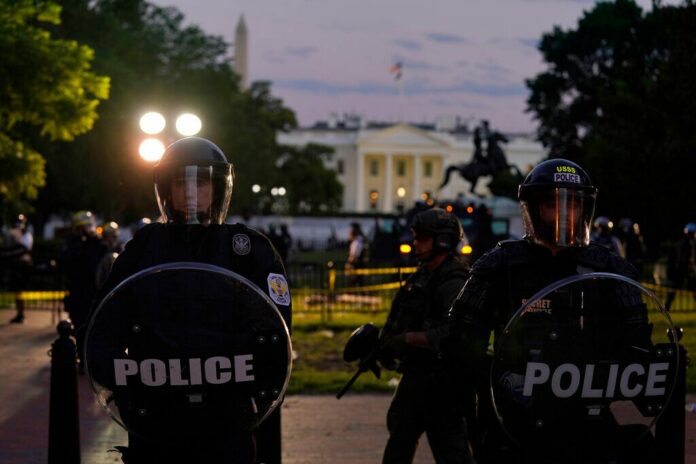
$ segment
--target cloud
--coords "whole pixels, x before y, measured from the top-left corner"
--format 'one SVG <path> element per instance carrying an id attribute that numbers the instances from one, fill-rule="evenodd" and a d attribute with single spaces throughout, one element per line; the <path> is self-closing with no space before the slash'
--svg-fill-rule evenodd
<path id="1" fill-rule="evenodd" d="M 318 48 L 313 46 L 307 46 L 305 47 L 290 47 L 285 49 L 284 54 L 297 58 L 306 59 L 318 52 Z"/>
<path id="2" fill-rule="evenodd" d="M 463 109 L 474 110 L 487 110 L 491 109 L 491 106 L 485 104 L 485 103 L 442 98 L 436 98 L 430 100 L 432 104 L 442 108 L 455 108 L 459 110 Z"/>
<path id="3" fill-rule="evenodd" d="M 539 3 L 543 2 L 548 3 L 579 3 L 594 4 L 596 0 L 522 0 L 522 1 L 535 3 Z"/>
<path id="4" fill-rule="evenodd" d="M 412 40 L 402 39 L 394 39 L 392 42 L 396 45 L 403 48 L 410 50 L 420 50 L 422 47 L 420 43 Z"/>
<path id="5" fill-rule="evenodd" d="M 351 94 L 374 95 L 394 95 L 398 93 L 395 83 L 386 84 L 381 82 L 365 82 L 353 84 L 347 83 L 340 83 L 310 79 L 280 79 L 272 81 L 274 88 L 284 89 L 331 96 Z M 529 92 L 523 84 L 489 84 L 470 81 L 464 81 L 451 85 L 431 85 L 426 81 L 418 81 L 416 82 L 407 82 L 404 87 L 404 94 L 409 95 L 454 94 L 458 93 L 480 95 L 491 97 L 526 96 Z"/>
<path id="6" fill-rule="evenodd" d="M 365 82 L 353 84 L 338 83 L 311 79 L 279 79 L 273 81 L 273 87 L 323 95 L 363 94 L 366 95 L 392 95 L 397 93 L 396 85 L 372 82 Z"/>
<path id="7" fill-rule="evenodd" d="M 437 65 L 428 62 L 422 61 L 401 60 L 403 67 L 404 72 L 407 72 L 409 70 L 435 71 L 442 71 L 447 69 L 447 66 Z"/>
<path id="8" fill-rule="evenodd" d="M 489 77 L 498 77 L 511 74 L 513 72 L 509 69 L 495 62 L 488 60 L 490 61 L 476 63 L 476 68 L 482 71 Z"/>
<path id="9" fill-rule="evenodd" d="M 535 38 L 517 38 L 518 42 L 523 45 L 527 47 L 530 47 L 536 50 L 538 47 L 540 40 L 541 39 Z"/>
<path id="10" fill-rule="evenodd" d="M 435 42 L 446 43 L 458 43 L 462 44 L 465 43 L 469 43 L 468 39 L 462 36 L 452 34 L 432 33 L 428 33 L 427 38 Z"/>

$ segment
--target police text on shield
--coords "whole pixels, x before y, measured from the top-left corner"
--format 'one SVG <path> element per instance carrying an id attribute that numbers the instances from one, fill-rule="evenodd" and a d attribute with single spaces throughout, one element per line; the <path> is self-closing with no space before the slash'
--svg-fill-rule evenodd
<path id="1" fill-rule="evenodd" d="M 646 365 L 635 363 L 622 366 L 618 364 L 601 365 L 589 364 L 581 366 L 570 363 L 561 364 L 552 371 L 551 367 L 546 363 L 534 362 L 527 363 L 523 391 L 523 396 L 532 397 L 534 387 L 545 384 L 550 381 L 550 385 L 553 395 L 559 398 L 568 398 L 578 395 L 583 398 L 613 398 L 617 397 L 630 398 L 641 396 L 661 396 L 665 394 L 666 388 L 667 373 L 669 369 L 669 363 L 663 362 Z M 596 375 L 595 368 L 603 371 L 600 375 Z"/>
<path id="2" fill-rule="evenodd" d="M 232 359 L 222 356 L 216 356 L 203 360 L 199 357 L 186 360 L 178 359 L 145 359 L 139 362 L 131 359 L 114 359 L 114 369 L 116 385 L 123 386 L 128 385 L 128 378 L 139 374 L 142 384 L 149 386 L 161 386 L 167 384 L 173 386 L 212 384 L 223 384 L 231 382 L 246 382 L 254 380 L 252 361 L 253 361 L 253 354 L 235 355 Z M 187 364 L 187 368 L 182 370 L 182 361 Z"/>

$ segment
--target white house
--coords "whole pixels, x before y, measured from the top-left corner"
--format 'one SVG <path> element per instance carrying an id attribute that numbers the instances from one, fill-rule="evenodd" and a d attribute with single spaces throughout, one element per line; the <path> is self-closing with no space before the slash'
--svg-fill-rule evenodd
<path id="1" fill-rule="evenodd" d="M 408 208 L 417 200 L 426 198 L 455 199 L 459 194 L 468 195 L 470 184 L 455 173 L 443 190 L 438 190 L 446 168 L 451 165 L 467 163 L 472 160 L 474 147 L 472 134 L 461 127 L 454 127 L 447 131 L 428 126 L 419 127 L 409 124 L 371 126 L 357 122 L 353 124 L 318 124 L 311 128 L 299 128 L 287 133 L 279 133 L 277 139 L 280 144 L 299 146 L 316 143 L 334 147 L 335 155 L 325 164 L 336 171 L 344 189 L 342 205 L 342 211 L 361 213 L 372 211 L 394 214 L 401 206 Z M 543 146 L 528 135 L 518 135 L 508 134 L 509 143 L 502 145 L 509 164 L 516 166 L 523 174 L 548 155 Z M 482 177 L 477 186 L 476 193 L 485 196 L 490 194 L 485 186 L 487 182 Z"/>

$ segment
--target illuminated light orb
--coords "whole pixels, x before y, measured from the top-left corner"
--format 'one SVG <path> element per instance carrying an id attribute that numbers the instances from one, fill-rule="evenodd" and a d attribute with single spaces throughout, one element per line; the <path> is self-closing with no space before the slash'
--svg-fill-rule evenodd
<path id="1" fill-rule="evenodd" d="M 192 136 L 196 134 L 200 131 L 202 127 L 202 123 L 199 117 L 193 114 L 189 113 L 184 113 L 177 118 L 175 125 L 177 130 L 181 135 L 186 136 Z"/>
<path id="2" fill-rule="evenodd" d="M 153 135 L 159 133 L 163 131 L 166 125 L 166 121 L 162 114 L 155 112 L 148 112 L 141 117 L 139 123 L 140 129 L 147 134 Z"/>
<path id="3" fill-rule="evenodd" d="M 140 144 L 139 149 L 139 153 L 142 158 L 146 161 L 151 162 L 155 162 L 160 160 L 163 155 L 165 151 L 165 147 L 163 143 L 155 138 L 150 138 L 145 140 Z"/>

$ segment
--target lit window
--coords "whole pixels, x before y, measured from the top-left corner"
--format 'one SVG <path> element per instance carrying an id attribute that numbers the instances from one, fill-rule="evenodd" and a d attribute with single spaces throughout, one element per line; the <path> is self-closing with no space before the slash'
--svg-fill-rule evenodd
<path id="1" fill-rule="evenodd" d="M 424 164 L 424 176 L 427 177 L 432 177 L 433 173 L 433 169 L 432 162 L 430 161 L 425 161 Z"/>
<path id="2" fill-rule="evenodd" d="M 401 160 L 400 159 L 397 163 L 397 176 L 401 177 L 405 177 L 406 165 L 405 161 Z"/>

